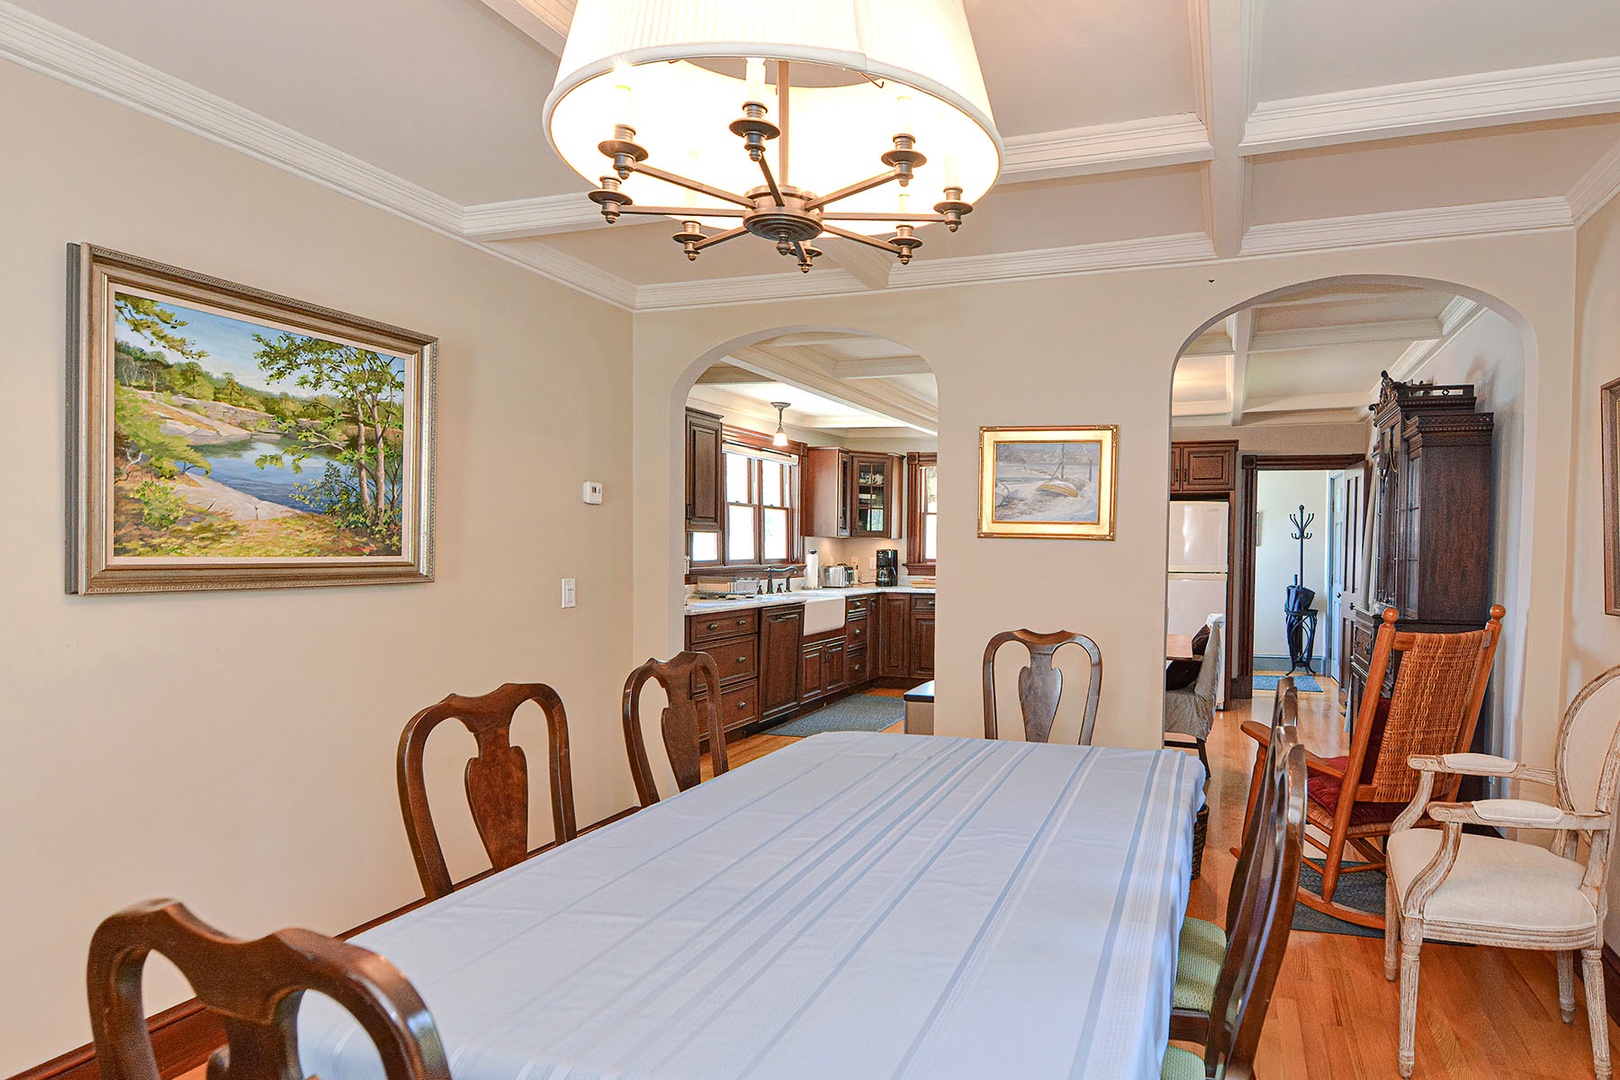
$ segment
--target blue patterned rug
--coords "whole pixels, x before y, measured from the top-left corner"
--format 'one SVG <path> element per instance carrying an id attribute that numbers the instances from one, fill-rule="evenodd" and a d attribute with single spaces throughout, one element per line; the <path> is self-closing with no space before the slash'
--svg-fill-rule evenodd
<path id="1" fill-rule="evenodd" d="M 906 711 L 903 698 L 865 694 L 856 694 L 793 720 L 764 730 L 767 734 L 795 737 L 804 737 L 830 731 L 881 731 L 903 720 Z"/>
<path id="2" fill-rule="evenodd" d="M 1325 693 L 1324 688 L 1309 674 L 1295 674 L 1293 678 L 1296 691 L 1300 693 Z M 1254 691 L 1275 691 L 1282 676 L 1275 674 L 1254 674 L 1252 678 Z"/>

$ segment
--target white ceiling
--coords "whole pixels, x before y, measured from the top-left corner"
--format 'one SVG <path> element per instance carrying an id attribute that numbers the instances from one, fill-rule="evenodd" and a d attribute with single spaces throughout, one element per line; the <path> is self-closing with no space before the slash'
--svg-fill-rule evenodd
<path id="1" fill-rule="evenodd" d="M 814 273 L 804 276 L 762 244 L 738 240 L 688 263 L 669 239 L 670 223 L 604 225 L 582 193 L 588 186 L 551 154 L 539 125 L 573 0 L 240 0 L 0 1 L 0 53 L 492 250 L 560 281 L 631 308 L 649 309 L 1142 266 L 1476 233 L 1572 228 L 1620 189 L 1620 4 L 1612 0 L 1362 0 L 1354 4 L 1224 0 L 965 0 L 993 108 L 1008 149 L 1002 178 L 955 236 L 929 227 L 917 260 L 904 268 L 830 242 Z"/>

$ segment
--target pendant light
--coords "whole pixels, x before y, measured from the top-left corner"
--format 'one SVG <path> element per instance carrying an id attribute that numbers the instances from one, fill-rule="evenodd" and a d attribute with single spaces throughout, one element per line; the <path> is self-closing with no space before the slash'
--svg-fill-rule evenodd
<path id="1" fill-rule="evenodd" d="M 772 438 L 772 445 L 779 448 L 786 448 L 790 441 L 783 427 L 783 411 L 791 404 L 786 402 L 772 402 L 770 403 L 778 412 L 778 427 Z"/>

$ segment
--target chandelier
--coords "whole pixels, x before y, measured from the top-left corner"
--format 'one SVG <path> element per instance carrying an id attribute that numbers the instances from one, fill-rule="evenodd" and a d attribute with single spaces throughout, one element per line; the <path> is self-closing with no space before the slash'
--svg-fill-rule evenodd
<path id="1" fill-rule="evenodd" d="M 998 176 L 1001 151 L 961 0 L 579 0 L 545 115 L 550 144 L 571 168 L 598 186 L 588 194 L 609 224 L 626 214 L 662 216 L 680 222 L 673 238 L 691 261 L 707 249 L 747 234 L 763 238 L 808 273 L 820 251 L 815 242 L 827 234 L 881 249 L 906 264 L 922 244 L 917 228 L 940 223 L 953 233 Z"/>

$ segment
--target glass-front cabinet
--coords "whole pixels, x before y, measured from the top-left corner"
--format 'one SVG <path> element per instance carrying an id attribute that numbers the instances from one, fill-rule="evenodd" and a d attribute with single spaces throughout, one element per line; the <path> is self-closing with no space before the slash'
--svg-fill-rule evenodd
<path id="1" fill-rule="evenodd" d="M 889 537 L 893 535 L 894 515 L 898 512 L 899 470 L 895 467 L 898 459 L 889 455 L 855 453 L 850 456 L 854 472 L 852 537 Z"/>

